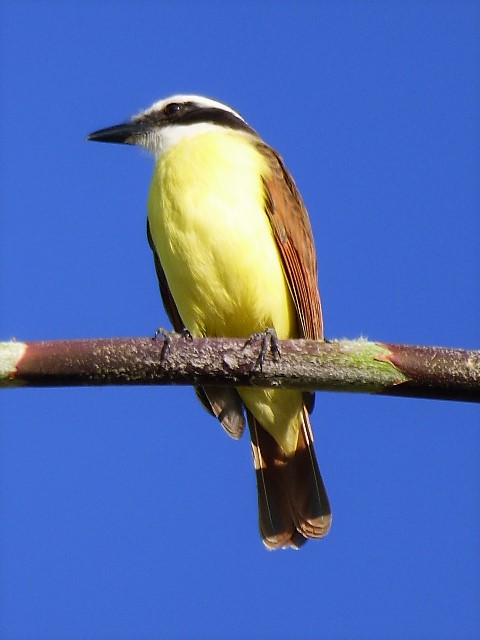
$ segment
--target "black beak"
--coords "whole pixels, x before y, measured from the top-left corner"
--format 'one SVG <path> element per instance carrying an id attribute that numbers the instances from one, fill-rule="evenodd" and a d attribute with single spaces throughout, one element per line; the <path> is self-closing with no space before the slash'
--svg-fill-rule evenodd
<path id="1" fill-rule="evenodd" d="M 87 140 L 104 142 L 117 143 L 135 144 L 136 140 L 139 135 L 146 133 L 148 127 L 142 122 L 131 121 L 110 127 L 105 128 L 91 133 L 86 136 Z"/>

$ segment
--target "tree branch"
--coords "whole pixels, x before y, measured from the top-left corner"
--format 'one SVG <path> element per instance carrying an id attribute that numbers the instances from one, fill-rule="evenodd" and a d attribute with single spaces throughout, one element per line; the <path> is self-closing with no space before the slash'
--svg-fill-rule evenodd
<path id="1" fill-rule="evenodd" d="M 97 385 L 145 385 L 154 384 L 259 386 L 354 392 L 480 402 L 480 351 L 371 342 L 363 339 L 319 342 L 302 340 L 279 341 L 281 356 L 278 360 L 269 351 L 261 368 L 255 365 L 261 344 L 255 342 L 245 347 L 245 340 L 227 338 L 189 339 L 173 334 L 168 349 L 164 349 L 164 338 L 126 338 L 17 342 L 13 341 L 0 343 L 0 385 L 6 387 L 31 386 L 38 387 Z"/>

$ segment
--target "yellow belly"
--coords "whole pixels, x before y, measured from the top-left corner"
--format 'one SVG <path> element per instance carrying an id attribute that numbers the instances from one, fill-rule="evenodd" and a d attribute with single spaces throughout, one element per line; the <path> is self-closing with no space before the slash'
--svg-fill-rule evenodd
<path id="1" fill-rule="evenodd" d="M 264 193 L 260 176 L 268 170 L 264 159 L 244 135 L 236 132 L 208 132 L 184 139 L 168 150 L 156 163 L 148 200 L 148 215 L 152 237 L 174 299 L 184 324 L 193 336 L 217 336 L 246 337 L 267 327 L 274 327 L 279 338 L 298 337 L 296 314 L 270 224 L 264 210 Z M 300 392 L 241 388 L 239 392 L 246 405 L 266 429 L 288 450 L 294 450 L 299 426 L 302 401 Z"/>

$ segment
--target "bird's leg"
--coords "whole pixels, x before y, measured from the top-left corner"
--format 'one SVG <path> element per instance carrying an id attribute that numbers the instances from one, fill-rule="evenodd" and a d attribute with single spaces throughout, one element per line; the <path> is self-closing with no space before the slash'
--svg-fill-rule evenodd
<path id="1" fill-rule="evenodd" d="M 262 332 L 257 332 L 251 335 L 244 344 L 243 349 L 251 345 L 256 339 L 261 339 L 260 351 L 258 355 L 253 368 L 259 367 L 262 372 L 263 364 L 264 363 L 268 348 L 270 345 L 270 350 L 272 354 L 273 360 L 277 362 L 281 356 L 277 335 L 275 329 L 272 327 L 268 327 Z"/>
<path id="2" fill-rule="evenodd" d="M 161 352 L 160 356 L 160 360 L 163 360 L 171 347 L 173 336 L 177 335 L 185 339 L 192 340 L 192 336 L 190 332 L 185 327 L 178 333 L 173 331 L 169 331 L 159 326 L 155 331 L 154 335 L 151 340 L 157 340 L 160 335 L 163 339 L 163 343 Z"/>
<path id="3" fill-rule="evenodd" d="M 160 360 L 163 361 L 166 356 L 167 352 L 170 350 L 172 342 L 172 332 L 165 329 L 159 326 L 155 331 L 154 335 L 151 340 L 157 340 L 160 336 L 163 338 L 163 342 L 161 351 L 160 356 Z"/>

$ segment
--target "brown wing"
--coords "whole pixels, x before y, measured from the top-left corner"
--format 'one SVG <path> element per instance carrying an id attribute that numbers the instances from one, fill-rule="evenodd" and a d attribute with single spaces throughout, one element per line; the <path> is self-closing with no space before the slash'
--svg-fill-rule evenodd
<path id="1" fill-rule="evenodd" d="M 266 212 L 270 221 L 282 260 L 284 269 L 297 314 L 301 336 L 308 339 L 323 340 L 323 327 L 320 301 L 317 284 L 317 273 L 316 258 L 312 233 L 308 215 L 300 195 L 291 176 L 278 155 L 273 149 L 259 141 L 260 152 L 267 157 L 270 169 L 270 176 L 264 180 L 266 203 Z"/>
<path id="2" fill-rule="evenodd" d="M 202 387 L 194 387 L 198 398 L 207 411 L 216 417 L 230 436 L 238 439 L 242 434 L 244 427 L 243 405 L 240 397 L 234 388 L 210 387 L 206 389 Z M 180 333 L 185 327 L 168 285 L 167 279 L 154 245 L 148 220 L 147 221 L 147 238 L 153 253 L 155 266 L 161 295 L 165 310 L 176 332 Z"/>

